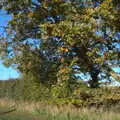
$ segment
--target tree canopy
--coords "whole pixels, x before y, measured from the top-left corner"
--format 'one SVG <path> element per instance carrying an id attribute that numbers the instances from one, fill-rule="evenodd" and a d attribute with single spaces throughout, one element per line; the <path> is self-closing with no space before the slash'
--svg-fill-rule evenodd
<path id="1" fill-rule="evenodd" d="M 90 88 L 94 88 L 99 87 L 100 80 L 105 79 L 111 82 L 111 77 L 118 76 L 113 70 L 112 67 L 115 67 L 119 65 L 120 49 L 119 41 L 120 39 L 120 7 L 119 0 L 50 0 L 19 0 L 15 1 L 11 0 L 0 0 L 1 8 L 5 9 L 8 13 L 12 15 L 12 20 L 10 20 L 6 28 L 6 36 L 1 36 L 0 43 L 1 41 L 0 49 L 1 53 L 1 58 L 5 60 L 6 65 L 16 64 L 18 69 L 23 75 L 30 74 L 36 78 L 36 81 L 50 87 L 55 85 L 60 87 L 65 88 L 71 89 L 73 85 L 77 80 L 76 74 L 84 73 L 85 75 L 89 74 L 91 78 L 89 81 Z"/>

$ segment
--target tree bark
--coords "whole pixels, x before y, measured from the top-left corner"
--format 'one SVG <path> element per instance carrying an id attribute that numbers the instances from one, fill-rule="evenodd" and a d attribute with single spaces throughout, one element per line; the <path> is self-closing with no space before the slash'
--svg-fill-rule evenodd
<path id="1" fill-rule="evenodd" d="M 90 83 L 90 88 L 98 88 L 99 87 L 99 83 L 98 76 L 100 72 L 100 68 L 99 65 L 93 65 L 91 68 L 90 73 L 92 80 L 90 80 L 89 85 Z"/>

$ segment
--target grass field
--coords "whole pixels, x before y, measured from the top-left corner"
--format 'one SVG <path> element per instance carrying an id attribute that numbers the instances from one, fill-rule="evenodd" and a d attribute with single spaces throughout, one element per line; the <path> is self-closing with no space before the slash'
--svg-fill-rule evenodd
<path id="1" fill-rule="evenodd" d="M 11 106 L 15 106 L 16 108 L 17 109 L 13 112 L 10 112 L 6 114 L 0 114 L 0 120 L 120 120 L 120 114 L 119 112 L 107 111 L 106 112 L 101 109 L 102 110 L 90 109 L 85 108 L 83 109 L 77 109 L 71 106 L 57 106 L 47 105 L 40 103 L 30 103 L 24 102 L 18 103 L 5 99 L 1 99 L 0 102 L 0 113 L 4 112 L 9 110 Z"/>

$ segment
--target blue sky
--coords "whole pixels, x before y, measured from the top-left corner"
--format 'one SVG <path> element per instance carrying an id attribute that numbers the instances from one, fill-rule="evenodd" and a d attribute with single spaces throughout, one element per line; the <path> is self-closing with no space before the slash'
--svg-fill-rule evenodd
<path id="1" fill-rule="evenodd" d="M 2 61 L 0 61 L 0 80 L 6 80 L 12 78 L 18 78 L 19 77 L 19 73 L 14 69 L 11 67 L 6 68 L 2 63 Z"/>
<path id="2" fill-rule="evenodd" d="M 19 73 L 14 69 L 11 67 L 7 68 L 3 65 L 1 59 L 0 61 L 0 80 L 6 80 L 12 78 L 18 78 L 19 77 Z M 1 26 L 6 26 L 8 22 L 11 18 L 11 16 L 10 15 L 6 15 L 5 11 L 0 10 L 0 25 Z M 0 34 L 3 32 L 3 29 L 0 27 Z"/>

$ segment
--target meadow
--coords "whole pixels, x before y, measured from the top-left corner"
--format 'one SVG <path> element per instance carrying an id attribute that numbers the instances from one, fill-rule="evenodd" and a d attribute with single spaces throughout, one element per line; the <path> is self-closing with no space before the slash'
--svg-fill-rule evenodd
<path id="1" fill-rule="evenodd" d="M 15 81 L 10 80 L 12 81 L 1 81 L 0 84 L 0 120 L 120 120 L 120 88 L 114 87 L 103 87 L 96 89 L 82 88 L 84 87 L 75 90 L 74 94 L 72 94 L 72 97 L 60 98 L 51 98 L 50 95 L 49 91 L 45 94 L 48 95 L 44 97 L 39 95 L 42 93 L 38 92 L 37 91 L 36 96 L 40 96 L 39 97 L 39 99 L 35 99 L 35 94 L 34 96 L 28 99 L 23 99 L 24 97 L 29 96 L 31 92 L 27 92 L 27 94 L 24 94 L 24 91 L 23 93 L 19 81 Z"/>
<path id="2" fill-rule="evenodd" d="M 85 108 L 76 108 L 73 106 L 69 105 L 63 106 L 64 105 L 59 106 L 55 105 L 49 105 L 44 103 L 34 102 L 25 102 L 21 101 L 17 102 L 15 101 L 9 100 L 6 98 L 2 99 L 1 97 L 0 102 L 0 120 L 120 120 L 120 111 L 116 112 L 118 111 L 109 110 L 111 111 L 104 111 L 104 109 L 100 108 L 102 109 L 90 108 L 91 109 Z M 5 113 L 6 111 L 10 111 L 10 109 L 15 109 L 11 112 Z"/>

